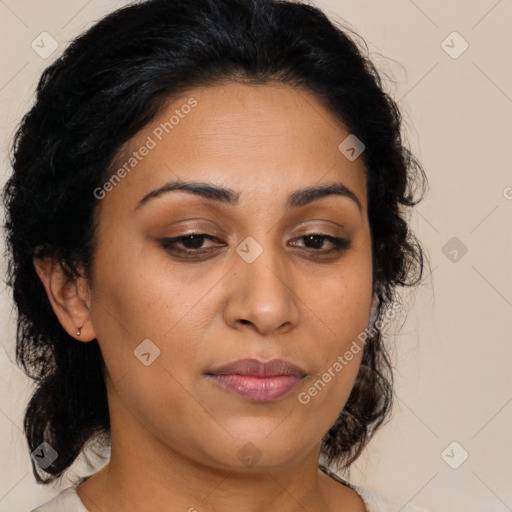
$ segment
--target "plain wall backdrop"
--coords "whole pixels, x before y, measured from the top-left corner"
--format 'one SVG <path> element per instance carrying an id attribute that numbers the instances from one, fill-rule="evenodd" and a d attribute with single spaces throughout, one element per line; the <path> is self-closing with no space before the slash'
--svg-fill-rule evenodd
<path id="1" fill-rule="evenodd" d="M 387 340 L 396 370 L 396 399 L 392 419 L 380 430 L 350 472 L 350 481 L 427 508 L 431 512 L 504 512 L 512 510 L 512 375 L 510 369 L 512 352 L 512 0 L 441 1 L 437 0 L 326 0 L 312 2 L 333 18 L 340 18 L 366 40 L 373 61 L 383 73 L 387 89 L 399 103 L 404 119 L 404 136 L 426 171 L 430 185 L 427 195 L 412 214 L 411 223 L 431 262 L 421 286 L 411 295 L 403 291 L 406 314 Z M 39 75 L 73 38 L 110 11 L 128 2 L 92 0 L 0 0 L 1 66 L 0 78 L 2 186 L 10 173 L 9 151 L 15 127 L 31 104 Z M 66 477 L 58 486 L 44 487 L 35 483 L 22 425 L 24 411 L 33 383 L 14 365 L 15 319 L 10 290 L 2 278 L 0 310 L 1 331 L 0 360 L 0 512 L 26 512 L 70 485 Z M 86 470 L 81 457 L 69 473 L 78 474 Z"/>

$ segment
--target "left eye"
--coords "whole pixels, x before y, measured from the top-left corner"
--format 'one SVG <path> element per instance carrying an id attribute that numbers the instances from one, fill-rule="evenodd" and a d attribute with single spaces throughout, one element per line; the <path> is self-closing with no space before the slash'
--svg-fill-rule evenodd
<path id="1" fill-rule="evenodd" d="M 350 241 L 345 239 L 340 238 L 322 234 L 307 234 L 298 238 L 298 240 L 303 239 L 306 243 L 306 247 L 309 243 L 309 249 L 313 249 L 314 252 L 325 253 L 336 251 L 340 251 L 346 249 L 350 246 Z M 333 245 L 334 247 L 328 250 L 323 250 L 317 251 L 323 246 L 325 241 L 327 241 Z"/>

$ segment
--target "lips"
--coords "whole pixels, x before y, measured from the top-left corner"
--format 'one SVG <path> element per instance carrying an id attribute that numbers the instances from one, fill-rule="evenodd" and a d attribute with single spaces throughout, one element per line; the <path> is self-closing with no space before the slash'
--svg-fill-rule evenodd
<path id="1" fill-rule="evenodd" d="M 215 368 L 207 373 L 207 377 L 226 390 L 230 391 L 252 401 L 261 402 L 274 401 L 287 395 L 307 374 L 303 369 L 291 363 L 281 359 L 276 359 L 266 362 L 253 359 L 244 359 Z"/>

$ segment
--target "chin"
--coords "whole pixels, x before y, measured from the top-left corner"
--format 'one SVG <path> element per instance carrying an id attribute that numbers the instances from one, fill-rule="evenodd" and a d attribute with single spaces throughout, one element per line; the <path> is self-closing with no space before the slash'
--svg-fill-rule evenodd
<path id="1" fill-rule="evenodd" d="M 242 440 L 233 441 L 222 453 L 209 454 L 216 460 L 218 466 L 230 471 L 234 471 L 251 473 L 267 471 L 281 471 L 292 467 L 305 457 L 308 451 L 306 447 L 301 450 L 295 437 L 291 435 L 287 436 L 288 441 L 293 440 L 293 442 L 284 443 L 282 439 L 276 439 L 271 440 L 267 437 L 255 435 L 252 439 L 249 435 Z"/>

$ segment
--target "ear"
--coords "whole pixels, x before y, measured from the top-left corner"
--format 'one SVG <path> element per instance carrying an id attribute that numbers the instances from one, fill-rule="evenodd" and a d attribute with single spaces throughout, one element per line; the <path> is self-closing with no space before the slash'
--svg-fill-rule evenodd
<path id="1" fill-rule="evenodd" d="M 90 318 L 90 289 L 89 282 L 83 277 L 70 277 L 65 271 L 60 261 L 48 257 L 44 258 L 34 258 L 33 263 L 36 271 L 44 286 L 53 310 L 65 330 L 77 340 L 87 342 L 96 338 L 96 334 Z M 80 336 L 76 336 L 79 327 L 81 331 Z"/>

